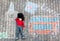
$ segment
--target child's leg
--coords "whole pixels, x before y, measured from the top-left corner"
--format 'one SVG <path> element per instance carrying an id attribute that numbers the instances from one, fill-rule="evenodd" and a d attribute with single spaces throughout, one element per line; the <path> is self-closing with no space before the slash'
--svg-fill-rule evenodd
<path id="1" fill-rule="evenodd" d="M 24 37 L 23 32 L 23 28 L 21 26 L 19 30 L 20 32 L 21 38 L 23 38 Z"/>
<path id="2" fill-rule="evenodd" d="M 18 40 L 19 36 L 19 27 L 17 25 L 16 30 L 16 37 Z"/>

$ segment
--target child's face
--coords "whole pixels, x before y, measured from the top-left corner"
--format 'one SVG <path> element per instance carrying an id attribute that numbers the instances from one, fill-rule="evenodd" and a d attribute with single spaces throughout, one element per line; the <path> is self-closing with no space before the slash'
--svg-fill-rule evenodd
<path id="1" fill-rule="evenodd" d="M 22 20 L 20 17 L 19 20 Z"/>

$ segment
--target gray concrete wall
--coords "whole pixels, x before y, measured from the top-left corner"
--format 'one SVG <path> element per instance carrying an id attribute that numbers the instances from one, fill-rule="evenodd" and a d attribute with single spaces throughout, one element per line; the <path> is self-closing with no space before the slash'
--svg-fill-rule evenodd
<path id="1" fill-rule="evenodd" d="M 29 20 L 32 16 L 36 16 L 37 15 L 37 16 L 40 15 L 41 16 L 47 15 L 48 16 L 48 15 L 51 15 L 51 16 L 59 16 L 60 15 L 60 5 L 59 4 L 60 4 L 60 0 L 0 0 L 0 27 L 1 29 L 0 29 L 0 32 L 7 32 L 8 33 L 8 36 L 10 40 L 10 38 L 14 38 L 16 36 L 14 34 L 15 33 L 15 23 L 13 19 L 14 19 L 14 17 L 16 16 L 15 14 L 17 14 L 17 12 L 22 12 L 24 15 L 25 16 L 25 25 L 26 25 L 26 27 L 28 28 L 28 23 L 29 23 Z M 26 2 L 30 1 L 30 2 L 36 3 L 38 5 L 37 11 L 34 14 L 31 14 L 27 12 L 24 10 L 26 6 Z M 8 11 L 11 2 L 13 2 L 14 5 L 14 13 L 12 14 L 14 17 L 11 18 L 9 16 L 12 16 L 10 15 L 10 12 L 8 12 Z M 59 36 L 60 36 L 60 34 L 59 34 L 56 36 L 57 38 L 52 38 L 53 40 L 50 39 L 49 37 L 51 36 L 47 35 L 48 37 L 46 37 L 46 35 L 44 37 L 46 37 L 46 40 L 49 41 L 51 40 L 51 41 L 60 41 Z M 49 8 L 44 11 L 41 10 L 41 6 L 45 3 L 48 8 Z M 53 12 L 49 13 L 49 11 L 46 11 L 46 10 L 51 9 L 50 11 L 53 10 Z M 32 37 L 33 41 L 36 41 Z M 27 29 L 26 30 L 27 32 L 26 33 L 28 33 Z M 48 40 L 47 40 L 47 38 L 49 38 Z M 43 36 L 41 36 L 42 38 Z M 38 41 L 40 41 L 38 40 Z M 59 18 L 59 17 L 58 18 Z M 13 22 L 13 23 L 12 22 Z M 40 36 L 40 35 L 39 36 Z M 49 40 L 50 39 L 50 40 Z M 42 41 L 43 41 L 43 40 Z"/>

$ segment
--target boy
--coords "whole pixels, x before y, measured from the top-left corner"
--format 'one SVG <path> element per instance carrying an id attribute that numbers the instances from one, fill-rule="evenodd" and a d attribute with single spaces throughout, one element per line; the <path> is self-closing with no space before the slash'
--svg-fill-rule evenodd
<path id="1" fill-rule="evenodd" d="M 18 13 L 17 16 L 16 20 L 15 18 L 16 24 L 16 39 L 19 39 L 19 32 L 21 36 L 21 39 L 24 39 L 23 30 L 25 26 L 24 23 L 24 17 L 23 13 Z"/>

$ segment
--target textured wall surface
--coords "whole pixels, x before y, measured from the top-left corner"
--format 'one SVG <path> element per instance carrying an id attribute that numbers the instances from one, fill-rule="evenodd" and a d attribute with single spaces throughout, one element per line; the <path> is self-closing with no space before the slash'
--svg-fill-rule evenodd
<path id="1" fill-rule="evenodd" d="M 60 18 L 59 16 L 60 16 L 60 0 L 0 0 L 0 35 L 1 37 L 0 38 L 4 38 L 5 37 L 5 38 L 12 39 L 15 38 L 15 28 L 16 28 L 15 21 L 14 20 L 15 19 L 18 12 L 22 12 L 24 15 L 25 16 L 25 25 L 26 25 L 26 30 L 25 30 L 26 32 L 25 33 L 26 33 L 26 35 L 28 38 L 26 39 L 26 41 L 60 41 L 59 37 L 60 38 L 60 34 L 59 31 L 60 31 L 60 28 L 58 29 L 57 35 L 55 35 L 53 32 L 52 34 L 51 33 L 47 35 L 36 35 L 36 34 L 29 36 L 30 34 L 29 33 L 28 30 L 29 30 L 29 26 L 28 25 L 29 25 L 29 21 L 30 21 L 30 19 L 32 16 L 57 16 L 58 18 Z M 11 11 L 9 11 L 9 8 L 11 4 L 11 1 L 13 3 L 14 6 L 13 7 L 11 6 L 11 8 L 10 8 L 13 11 L 13 13 Z M 2 32 L 5 32 L 6 35 L 2 37 L 1 35 L 2 35 Z M 28 2 L 32 2 L 32 3 L 28 3 Z M 4 41 L 4 40 L 1 40 L 1 41 Z M 34 4 L 32 5 L 32 4 Z M 25 10 L 25 9 L 27 9 Z M 27 4 L 28 3 L 28 4 Z M 28 34 L 27 33 L 28 33 Z M 7 41 L 8 41 L 8 40 Z M 22 41 L 22 40 L 21 41 Z"/>

